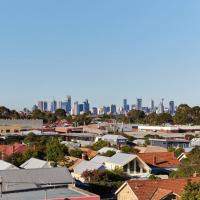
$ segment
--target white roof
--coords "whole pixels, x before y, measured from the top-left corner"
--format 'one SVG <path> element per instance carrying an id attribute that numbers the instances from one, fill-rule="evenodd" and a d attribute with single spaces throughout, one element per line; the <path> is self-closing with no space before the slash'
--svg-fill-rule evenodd
<path id="1" fill-rule="evenodd" d="M 100 156 L 98 155 L 91 160 L 89 161 L 95 163 L 103 164 L 109 160 L 111 158 L 104 156 Z"/>
<path id="2" fill-rule="evenodd" d="M 20 169 L 10 163 L 6 162 L 7 161 L 0 160 L 0 170 L 9 170 Z"/>
<path id="3" fill-rule="evenodd" d="M 122 153 L 118 153 L 116 154 L 109 159 L 106 163 L 111 163 L 117 165 L 123 166 L 130 162 L 136 158 L 138 158 L 137 155 L 131 154 Z"/>
<path id="4" fill-rule="evenodd" d="M 103 154 L 108 152 L 109 151 L 119 152 L 118 151 L 116 148 L 106 147 L 104 147 L 98 151 L 99 154 Z"/>
<path id="5" fill-rule="evenodd" d="M 85 160 L 83 161 L 74 168 L 74 173 L 77 174 L 81 175 L 84 173 L 82 172 L 89 171 L 98 170 L 105 169 L 105 168 L 102 164 L 96 163 L 89 161 L 85 161 Z"/>
<path id="6" fill-rule="evenodd" d="M 50 164 L 49 163 L 49 162 L 41 160 L 34 158 L 32 158 L 30 159 L 21 165 L 20 168 L 27 169 L 33 169 L 48 168 L 52 168 Z"/>
<path id="7" fill-rule="evenodd" d="M 120 135 L 108 134 L 101 137 L 103 138 L 101 139 L 106 140 L 115 140 L 113 141 L 122 140 L 129 140 L 123 136 Z"/>

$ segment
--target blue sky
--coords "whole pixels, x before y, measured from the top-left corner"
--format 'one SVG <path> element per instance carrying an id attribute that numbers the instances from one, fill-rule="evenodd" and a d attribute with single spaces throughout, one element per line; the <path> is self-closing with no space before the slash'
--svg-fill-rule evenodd
<path id="1" fill-rule="evenodd" d="M 71 94 L 74 100 L 81 101 L 85 98 L 89 98 L 92 104 L 97 106 L 108 105 L 112 103 L 121 104 L 123 98 L 128 98 L 130 104 L 134 104 L 137 97 L 142 97 L 147 105 L 151 98 L 155 99 L 157 104 L 162 96 L 168 101 L 173 99 L 178 103 L 187 103 L 193 105 L 200 105 L 200 95 L 198 91 L 200 83 L 200 27 L 199 23 L 200 17 L 200 1 L 196 0 L 189 1 L 175 0 L 166 1 L 154 0 L 100 0 L 36 0 L 32 1 L 22 0 L 0 1 L 0 92 L 0 104 L 13 108 L 20 109 L 24 107 L 30 107 L 40 99 L 52 100 L 54 98 L 59 100 L 64 98 L 67 94 Z"/>

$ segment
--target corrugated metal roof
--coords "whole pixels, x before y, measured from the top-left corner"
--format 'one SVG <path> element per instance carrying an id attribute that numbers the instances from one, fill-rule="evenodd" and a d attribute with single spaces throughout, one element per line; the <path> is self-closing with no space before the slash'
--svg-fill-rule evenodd
<path id="1" fill-rule="evenodd" d="M 101 137 L 103 138 L 101 139 L 106 140 L 111 140 L 115 141 L 120 140 L 127 140 L 127 138 L 123 137 L 125 136 L 111 134 L 108 134 Z"/>
<path id="2" fill-rule="evenodd" d="M 38 169 L 18 170 L 6 170 L 0 171 L 0 176 L 3 182 L 3 191 L 16 191 L 21 190 L 34 189 L 43 187 L 47 185 L 56 185 L 69 184 L 73 183 L 73 179 L 70 173 L 67 168 L 50 168 L 48 169 Z"/>
<path id="3" fill-rule="evenodd" d="M 30 159 L 21 165 L 20 168 L 26 169 L 30 169 L 45 168 L 52 168 L 48 162 L 47 161 L 39 160 L 41 159 L 32 158 Z"/>
<path id="4" fill-rule="evenodd" d="M 137 156 L 132 154 L 118 153 L 116 154 L 107 161 L 107 163 L 111 163 L 122 166 L 126 165 L 128 163 L 136 158 L 137 158 Z"/>
<path id="5" fill-rule="evenodd" d="M 10 170 L 19 169 L 17 167 L 5 161 L 1 160 L 0 161 L 0 170 Z"/>
<path id="6" fill-rule="evenodd" d="M 109 157 L 101 156 L 97 156 L 95 157 L 91 160 L 89 161 L 95 163 L 103 164 L 109 160 L 110 158 Z"/>
<path id="7" fill-rule="evenodd" d="M 103 165 L 98 163 L 96 163 L 89 161 L 82 161 L 81 163 L 77 165 L 74 169 L 74 173 L 77 174 L 82 175 L 83 173 L 84 172 L 88 170 L 89 171 L 98 170 L 105 169 Z"/>

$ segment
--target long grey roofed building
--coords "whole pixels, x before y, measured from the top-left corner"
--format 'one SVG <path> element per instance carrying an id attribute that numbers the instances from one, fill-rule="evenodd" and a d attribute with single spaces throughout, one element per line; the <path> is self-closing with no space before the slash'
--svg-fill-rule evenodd
<path id="1" fill-rule="evenodd" d="M 72 184 L 74 181 L 70 173 L 67 168 L 51 168 L 47 169 L 38 169 L 18 170 L 6 170 L 0 171 L 0 175 L 1 181 L 3 184 L 3 192 L 13 192 L 31 190 L 35 190 L 44 188 L 52 186 L 61 186 L 65 185 Z"/>

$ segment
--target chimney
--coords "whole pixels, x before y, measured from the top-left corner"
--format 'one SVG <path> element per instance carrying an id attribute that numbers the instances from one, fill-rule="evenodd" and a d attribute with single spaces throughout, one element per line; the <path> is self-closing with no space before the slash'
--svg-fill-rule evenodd
<path id="1" fill-rule="evenodd" d="M 153 165 L 155 166 L 157 163 L 156 155 L 154 155 L 153 158 Z"/>

